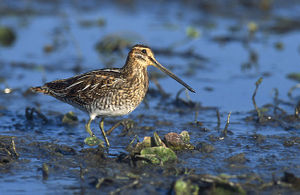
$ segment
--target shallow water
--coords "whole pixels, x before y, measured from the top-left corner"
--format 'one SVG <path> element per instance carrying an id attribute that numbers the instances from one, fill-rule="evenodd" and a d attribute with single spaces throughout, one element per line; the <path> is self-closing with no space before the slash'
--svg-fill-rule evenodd
<path id="1" fill-rule="evenodd" d="M 182 53 L 190 49 L 203 60 L 192 56 L 156 54 L 157 60 L 170 69 L 195 89 L 197 93 L 189 95 L 190 99 L 201 104 L 200 108 L 179 107 L 173 104 L 177 93 L 182 87 L 170 78 L 166 77 L 158 80 L 163 89 L 172 96 L 166 99 L 149 95 L 147 101 L 149 109 L 144 102 L 128 117 L 138 123 L 132 134 L 120 136 L 121 128 L 117 128 L 109 137 L 112 146 L 109 152 L 113 158 L 123 152 L 136 133 L 141 141 L 144 136 L 152 136 L 155 130 L 161 137 L 170 131 L 179 132 L 186 130 L 191 134 L 191 143 L 196 145 L 200 142 L 206 142 L 214 147 L 213 153 L 204 153 L 197 150 L 177 153 L 179 160 L 175 167 L 191 169 L 197 174 L 257 175 L 264 182 L 272 181 L 273 177 L 280 178 L 286 170 L 299 176 L 299 141 L 294 141 L 291 146 L 284 146 L 285 141 L 299 138 L 299 120 L 291 124 L 283 120 L 281 125 L 273 123 L 259 124 L 251 120 L 247 122 L 245 118 L 256 114 L 248 112 L 254 109 L 251 98 L 258 78 L 262 76 L 263 81 L 258 90 L 256 100 L 259 107 L 267 103 L 274 104 L 275 88 L 279 91 L 278 99 L 282 102 L 278 105 L 289 114 L 293 114 L 295 105 L 299 99 L 299 89 L 294 91 L 292 99 L 287 96 L 289 89 L 298 83 L 287 78 L 288 73 L 299 72 L 300 50 L 300 39 L 299 28 L 283 34 L 270 30 L 278 17 L 293 19 L 299 17 L 300 5 L 297 1 L 275 1 L 271 10 L 265 11 L 229 2 L 228 6 L 216 2 L 211 4 L 211 9 L 205 9 L 203 4 L 178 2 L 150 3 L 141 2 L 129 3 L 120 2 L 116 4 L 92 1 L 87 3 L 49 2 L 39 3 L 32 1 L 26 5 L 27 9 L 20 6 L 25 3 L 20 0 L 19 4 L 7 2 L 0 6 L 2 11 L 0 24 L 14 29 L 18 38 L 11 47 L 0 47 L 0 86 L 2 91 L 0 97 L 0 135 L 15 136 L 20 156 L 0 178 L 0 189 L 5 193 L 29 193 L 33 192 L 50 193 L 89 193 L 98 192 L 95 188 L 83 181 L 78 176 L 80 161 L 72 160 L 72 155 L 66 157 L 73 165 L 56 165 L 65 158 L 58 156 L 51 157 L 52 153 L 31 145 L 31 142 L 60 144 L 72 147 L 79 153 L 80 149 L 89 147 L 83 145 L 83 141 L 87 134 L 84 130 L 86 114 L 53 98 L 41 95 L 24 95 L 28 88 L 56 79 L 69 77 L 73 75 L 108 66 L 120 67 L 124 64 L 128 50 L 124 49 L 121 53 L 99 55 L 95 48 L 98 41 L 103 40 L 108 35 L 120 36 L 133 42 L 146 44 L 155 49 L 172 48 L 174 52 Z M 145 184 L 152 177 L 148 175 L 138 190 L 144 194 L 152 190 L 158 193 L 167 193 L 175 177 L 168 177 L 167 184 L 159 187 Z M 44 125 L 41 119 L 27 120 L 24 114 L 26 107 L 37 107 L 50 121 Z M 61 125 L 62 115 L 73 110 L 79 118 L 79 125 L 71 126 Z M 119 169 L 110 166 L 98 168 L 93 176 L 115 178 Z M 246 162 L 230 163 L 225 159 L 244 152 Z M 110 192 L 124 184 L 122 179 L 112 184 L 107 184 L 102 188 L 106 192 Z M 51 170 L 48 178 L 44 181 L 40 169 L 43 163 L 49 163 Z M 225 138 L 221 136 L 229 112 L 232 112 L 229 126 L 230 134 Z M 247 24 L 252 21 L 258 25 L 258 30 L 250 39 Z M 192 27 L 201 34 L 196 38 L 188 37 L 186 31 L 187 27 Z M 215 41 L 216 37 L 228 36 L 232 41 L 222 43 Z M 121 118 L 108 118 L 105 127 L 110 127 Z M 221 115 L 221 124 L 218 128 L 215 108 L 219 108 Z M 163 180 L 158 169 L 151 175 L 159 181 Z M 54 47 L 53 51 L 46 53 L 43 48 L 50 45 Z M 251 51 L 257 58 L 256 62 L 248 59 Z M 192 125 L 198 112 L 197 120 L 201 122 L 202 126 Z M 279 42 L 283 44 L 283 49 L 277 49 L 274 45 Z M 7 94 L 3 92 L 5 88 L 12 88 L 12 93 Z M 99 18 L 106 23 L 102 26 L 96 25 Z M 263 141 L 258 141 L 254 135 L 263 135 Z M 86 162 L 82 165 L 88 169 L 95 169 L 94 165 L 89 167 Z M 252 65 L 247 70 L 242 68 L 245 63 Z M 158 89 L 152 82 L 149 88 Z M 148 68 L 151 72 L 158 71 L 153 68 Z M 97 125 L 93 123 L 93 129 L 98 129 Z M 185 99 L 185 92 L 180 95 Z M 144 130 L 147 125 L 151 130 Z M 236 183 L 242 181 L 235 178 Z"/>

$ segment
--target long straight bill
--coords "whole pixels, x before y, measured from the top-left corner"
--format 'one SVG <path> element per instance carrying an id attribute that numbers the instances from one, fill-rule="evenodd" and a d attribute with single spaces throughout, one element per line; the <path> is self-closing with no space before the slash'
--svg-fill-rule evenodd
<path id="1" fill-rule="evenodd" d="M 168 75 L 179 83 L 185 87 L 190 91 L 194 93 L 195 93 L 195 90 L 192 88 L 187 84 L 183 81 L 170 71 L 166 68 L 163 66 L 158 62 L 155 59 L 151 58 L 150 59 L 154 64 L 155 68 L 156 67 Z"/>

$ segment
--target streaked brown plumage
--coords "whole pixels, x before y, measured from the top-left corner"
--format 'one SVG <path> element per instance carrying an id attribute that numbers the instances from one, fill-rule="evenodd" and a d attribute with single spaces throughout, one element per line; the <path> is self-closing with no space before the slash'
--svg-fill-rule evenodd
<path id="1" fill-rule="evenodd" d="M 141 102 L 145 96 L 148 89 L 149 81 L 147 71 L 147 66 L 152 65 L 158 68 L 180 83 L 192 92 L 196 92 L 193 89 L 156 61 L 153 53 L 149 47 L 142 45 L 134 45 L 128 55 L 125 65 L 121 68 L 102 69 L 93 71 L 65 79 L 53 81 L 39 87 L 32 87 L 31 90 L 35 92 L 40 92 L 54 97 L 62 101 L 70 104 L 90 114 L 90 119 L 86 125 L 87 132 L 92 136 L 94 136 L 90 128 L 91 122 L 98 116 L 102 117 L 100 127 L 108 147 L 109 143 L 103 128 L 103 121 L 105 116 L 120 116 L 128 114 L 134 110 Z"/>

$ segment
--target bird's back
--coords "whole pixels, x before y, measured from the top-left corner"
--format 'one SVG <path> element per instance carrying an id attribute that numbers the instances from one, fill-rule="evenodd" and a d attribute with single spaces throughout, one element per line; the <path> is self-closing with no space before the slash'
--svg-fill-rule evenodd
<path id="1" fill-rule="evenodd" d="M 145 96 L 147 89 L 142 89 L 140 85 L 146 85 L 143 83 L 135 82 L 138 80 L 131 78 L 127 78 L 121 69 L 115 68 L 113 69 L 102 69 L 93 71 L 76 76 L 67 79 L 57 80 L 47 83 L 44 86 L 31 88 L 34 92 L 41 92 L 52 96 L 62 101 L 70 104 L 84 111 L 97 116 L 107 116 L 124 115 L 129 113 L 135 109 Z M 147 81 L 140 81 L 143 82 L 147 82 L 147 87 L 148 89 L 148 78 Z"/>

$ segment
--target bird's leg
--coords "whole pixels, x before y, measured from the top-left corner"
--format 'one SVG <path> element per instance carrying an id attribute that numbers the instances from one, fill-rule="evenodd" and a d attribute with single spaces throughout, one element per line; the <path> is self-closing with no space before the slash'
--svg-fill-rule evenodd
<path id="1" fill-rule="evenodd" d="M 94 117 L 90 117 L 90 119 L 89 120 L 85 126 L 86 130 L 90 135 L 90 137 L 85 138 L 84 143 L 90 146 L 94 146 L 99 145 L 102 147 L 104 147 L 103 145 L 103 141 L 96 137 L 94 133 L 92 131 L 90 127 L 91 123 L 95 118 Z"/>
<path id="2" fill-rule="evenodd" d="M 102 132 L 104 138 L 108 148 L 110 145 L 108 139 L 104 130 L 104 118 L 101 118 L 101 120 L 99 124 L 99 126 Z"/>
<path id="3" fill-rule="evenodd" d="M 90 134 L 91 137 L 95 136 L 90 127 L 91 123 L 93 120 L 91 117 L 90 118 L 86 125 L 85 126 L 86 131 Z"/>

